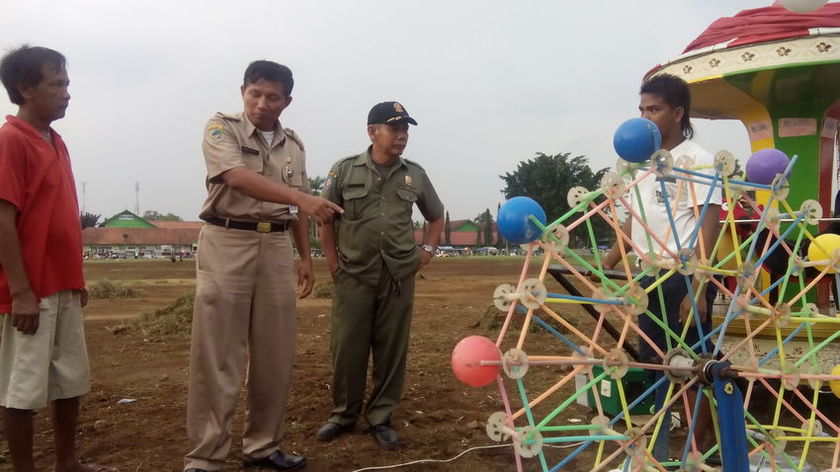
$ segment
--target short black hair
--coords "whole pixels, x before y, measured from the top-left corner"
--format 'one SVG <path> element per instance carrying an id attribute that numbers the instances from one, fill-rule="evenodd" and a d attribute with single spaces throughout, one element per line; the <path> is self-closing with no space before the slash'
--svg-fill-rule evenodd
<path id="1" fill-rule="evenodd" d="M 0 61 L 0 79 L 8 94 L 11 102 L 17 105 L 24 105 L 25 100 L 20 92 L 19 87 L 37 86 L 43 79 L 43 65 L 50 65 L 59 70 L 66 68 L 66 59 L 62 54 L 52 49 L 24 44 L 17 48 L 9 51 Z"/>
<path id="2" fill-rule="evenodd" d="M 640 94 L 653 94 L 659 96 L 672 108 L 681 107 L 685 110 L 680 123 L 683 137 L 690 140 L 694 134 L 694 130 L 690 121 L 691 99 L 691 94 L 687 83 L 682 79 L 676 76 L 662 73 L 651 77 L 644 81 L 640 89 Z"/>
<path id="3" fill-rule="evenodd" d="M 294 81 L 291 70 L 286 66 L 271 61 L 263 60 L 258 60 L 250 63 L 245 72 L 243 82 L 244 86 L 255 83 L 261 79 L 282 84 L 287 97 L 291 95 L 294 85 Z"/>

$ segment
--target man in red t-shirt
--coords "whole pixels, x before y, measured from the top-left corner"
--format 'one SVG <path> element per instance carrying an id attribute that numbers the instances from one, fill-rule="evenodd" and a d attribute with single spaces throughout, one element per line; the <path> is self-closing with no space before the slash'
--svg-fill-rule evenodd
<path id="1" fill-rule="evenodd" d="M 69 83 L 63 55 L 47 48 L 23 46 L 6 54 L 0 61 L 0 78 L 12 102 L 20 107 L 16 116 L 9 115 L 0 131 L 0 318 L 2 332 L 0 346 L 0 401 L 8 443 L 15 472 L 34 472 L 33 448 L 33 411 L 52 403 L 56 461 L 54 471 L 59 472 L 103 472 L 116 470 L 108 467 L 81 464 L 76 453 L 75 438 L 80 396 L 89 391 L 89 372 L 81 309 L 87 302 L 82 266 L 81 228 L 75 187 L 67 149 L 59 135 L 50 126 L 52 122 L 63 117 L 70 98 L 67 90 Z"/>

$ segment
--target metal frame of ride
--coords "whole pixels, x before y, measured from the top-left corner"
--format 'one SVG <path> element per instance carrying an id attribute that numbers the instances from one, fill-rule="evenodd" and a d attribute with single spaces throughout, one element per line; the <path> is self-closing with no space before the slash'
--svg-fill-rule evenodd
<path id="1" fill-rule="evenodd" d="M 749 182 L 734 173 L 735 158 L 724 150 L 715 155 L 714 174 L 701 172 L 689 161 L 658 150 L 647 163 L 636 164 L 619 159 L 618 170 L 605 175 L 600 188 L 593 191 L 578 187 L 568 193 L 569 212 L 549 224 L 532 207 L 511 208 L 526 233 L 532 234 L 517 285 L 500 285 L 493 294 L 496 306 L 507 313 L 504 323 L 490 351 L 458 345 L 453 353 L 453 368 L 462 380 L 481 370 L 486 380 L 471 385 L 497 382 L 504 409 L 491 415 L 487 423 L 487 434 L 495 441 L 511 441 L 515 451 L 517 470 L 523 471 L 523 458 L 537 458 L 542 471 L 555 471 L 568 466 L 583 470 L 578 456 L 590 446 L 596 448 L 592 472 L 619 466 L 622 470 L 666 470 L 670 466 L 684 471 L 718 470 L 710 464 L 710 457 L 719 454 L 726 471 L 749 471 L 749 457 L 757 458 L 777 471 L 777 467 L 805 471 L 808 453 L 815 448 L 834 447 L 830 470 L 840 470 L 840 421 L 829 418 L 818 409 L 821 392 L 829 388 L 840 398 L 840 366 L 826 367 L 819 354 L 840 336 L 840 318 L 819 314 L 808 293 L 821 280 L 840 269 L 840 245 L 813 234 L 814 226 L 823 217 L 820 203 L 809 199 L 795 210 L 788 203 L 788 177 L 798 157 L 794 156 L 770 183 Z M 636 185 L 645 176 L 675 177 L 679 181 L 675 201 L 683 191 L 689 197 L 701 222 L 710 196 L 700 195 L 697 190 L 721 188 L 729 209 L 724 226 L 713 248 L 703 248 L 696 228 L 687 247 L 671 251 L 665 241 L 648 231 L 651 251 L 636 247 L 619 223 L 619 204 L 630 216 L 647 228 L 644 208 L 627 201 L 629 192 L 638 192 Z M 676 272 L 715 285 L 729 300 L 724 319 L 710 333 L 687 320 L 681 333 L 670 330 L 666 320 L 655 320 L 666 331 L 669 349 L 665 353 L 654 345 L 639 327 L 638 317 L 651 316 L 647 303 L 662 303 L 657 285 Z M 593 245 L 597 244 L 590 217 L 604 218 L 614 230 L 622 254 L 621 267 L 626 279 L 619 283 L 606 274 L 597 251 L 592 264 L 567 246 L 569 230 L 586 226 Z M 664 433 L 662 425 L 669 407 L 680 408 L 689 423 L 685 442 L 677 461 L 657 461 L 652 454 L 654 442 Z M 738 240 L 732 205 L 750 189 L 770 193 L 766 212 L 748 197 L 745 198 L 760 216 L 757 229 L 745 240 Z M 711 398 L 719 413 L 713 416 L 718 446 L 703 452 L 692 438 L 701 398 Z M 650 343 L 664 361 L 660 365 L 632 360 L 624 349 L 610 347 L 604 333 L 610 319 L 620 324 L 614 346 L 624 346 L 632 335 Z M 534 397 L 524 381 L 530 365 L 567 366 L 558 381 Z M 590 297 L 547 292 L 545 281 L 552 263 L 573 276 L 578 285 L 592 292 Z M 786 274 L 762 289 L 756 277 L 763 262 L 774 249 L 790 254 Z M 595 416 L 585 424 L 558 424 L 559 417 L 580 396 L 593 391 Z M 637 398 L 628 398 L 623 379 L 632 367 L 666 374 Z M 527 343 L 531 326 L 536 323 L 567 345 L 568 353 L 533 353 L 541 348 Z M 592 305 L 600 315 L 591 333 L 585 333 L 562 311 L 570 305 Z M 667 384 L 668 391 L 663 409 L 656 410 L 647 421 L 634 421 L 630 410 Z M 772 421 L 763 423 L 749 412 L 755 388 L 761 386 L 773 395 Z M 597 389 L 603 380 L 614 380 L 622 410 L 611 419 L 604 411 Z M 574 384 L 577 374 L 586 374 L 586 386 L 567 396 L 547 414 L 538 419 L 534 408 L 546 401 L 557 401 L 557 392 Z M 549 465 L 544 446 L 581 444 L 554 465 Z M 752 341 L 768 331 L 775 340 L 775 348 L 765 355 L 758 355 Z M 735 323 L 743 323 L 746 334 L 721 351 L 727 331 Z M 714 351 L 706 352 L 705 342 L 691 347 L 684 343 L 689 330 L 697 330 L 700 339 L 714 342 Z M 768 294 L 777 287 L 784 294 L 788 286 L 799 285 L 795 294 L 771 305 Z M 805 338 L 806 352 L 793 359 L 786 349 L 795 337 Z M 537 247 L 546 251 L 536 277 L 529 274 Z M 813 333 L 818 325 L 836 327 L 834 333 L 820 340 Z M 737 277 L 737 287 L 731 291 L 714 276 Z M 643 290 L 638 283 L 644 275 L 658 275 L 657 282 Z M 806 238 L 814 251 L 806 258 L 796 256 Z M 703 394 L 691 405 L 687 392 L 700 385 Z M 819 272 L 806 283 L 805 277 L 796 277 L 810 266 Z M 507 335 L 519 329 L 515 346 L 503 346 Z M 764 229 L 775 235 L 759 245 L 757 236 Z M 692 298 L 692 315 L 697 320 L 697 297 L 705 285 Z M 788 400 L 792 395 L 807 411 L 795 408 Z M 729 254 L 718 254 L 723 246 L 738 248 Z M 512 382 L 518 395 L 509 395 L 507 382 Z M 639 254 L 637 271 L 630 251 Z M 596 374 L 592 366 L 603 365 L 603 370 Z M 742 393 L 734 381 L 747 385 Z M 731 363 L 737 353 L 743 362 Z M 694 245 L 701 245 L 697 258 Z"/>

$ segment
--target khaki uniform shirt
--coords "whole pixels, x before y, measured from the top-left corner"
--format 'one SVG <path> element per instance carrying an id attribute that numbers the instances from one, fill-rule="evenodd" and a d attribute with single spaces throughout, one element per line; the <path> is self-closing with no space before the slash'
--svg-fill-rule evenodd
<path id="1" fill-rule="evenodd" d="M 335 228 L 341 269 L 369 285 L 377 285 L 383 265 L 396 281 L 414 273 L 418 269 L 419 260 L 414 235 L 412 216 L 413 204 L 417 205 L 426 220 L 435 220 L 443 215 L 444 208 L 424 169 L 418 164 L 400 157 L 383 180 L 371 157 L 369 148 L 365 153 L 338 161 L 331 170 L 325 183 L 323 196 L 341 206 L 345 211 L 343 215 L 336 215 Z"/>
<path id="2" fill-rule="evenodd" d="M 206 184 L 208 195 L 200 214 L 200 218 L 212 217 L 229 218 L 233 220 L 251 222 L 263 221 L 278 222 L 297 219 L 296 209 L 289 205 L 258 200 L 250 197 L 228 186 L 220 177 L 224 172 L 236 167 L 245 167 L 274 181 L 309 194 L 309 184 L 305 168 L 305 154 L 302 140 L 290 129 L 281 127 L 279 121 L 275 129 L 273 142 L 270 148 L 260 132 L 243 113 L 229 114 L 217 113 L 207 122 L 202 145 L 207 171 Z"/>

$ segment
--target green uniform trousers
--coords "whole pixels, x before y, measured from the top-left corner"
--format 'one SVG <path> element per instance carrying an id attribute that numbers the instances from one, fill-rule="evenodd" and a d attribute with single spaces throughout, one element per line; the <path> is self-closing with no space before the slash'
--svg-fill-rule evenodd
<path id="1" fill-rule="evenodd" d="M 344 426 L 354 426 L 362 412 L 369 358 L 372 354 L 372 372 L 373 388 L 364 410 L 364 415 L 371 426 L 389 423 L 391 414 L 398 405 L 403 387 L 415 286 L 414 274 L 399 280 L 393 279 L 383 266 L 377 286 L 365 285 L 352 276 L 340 270 L 336 275 L 332 309 L 331 348 L 334 374 L 332 387 L 335 406 L 328 421 Z"/>

